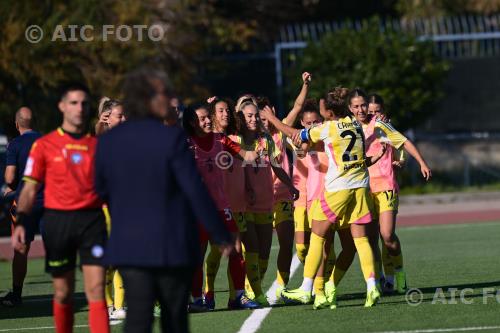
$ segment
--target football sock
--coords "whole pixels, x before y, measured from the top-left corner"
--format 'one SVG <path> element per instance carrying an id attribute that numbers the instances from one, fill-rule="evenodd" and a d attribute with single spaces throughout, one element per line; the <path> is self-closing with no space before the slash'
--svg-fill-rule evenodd
<path id="1" fill-rule="evenodd" d="M 105 300 L 89 302 L 89 316 L 88 320 L 90 331 L 92 333 L 109 333 L 110 331 L 109 325 L 108 314 Z"/>
<path id="2" fill-rule="evenodd" d="M 118 271 L 119 270 L 116 270 L 113 278 L 114 298 L 114 305 L 115 309 L 122 309 L 124 306 L 125 292 L 122 278 Z"/>
<path id="3" fill-rule="evenodd" d="M 375 264 L 374 259 L 373 252 L 370 245 L 368 237 L 360 237 L 354 238 L 354 242 L 357 250 L 364 278 L 367 284 L 369 279 L 375 281 Z"/>
<path id="4" fill-rule="evenodd" d="M 55 329 L 56 333 L 71 333 L 73 330 L 73 324 L 74 320 L 73 307 L 72 303 L 68 304 L 62 304 L 57 302 L 53 299 L 53 310 Z M 106 312 L 106 318 L 107 316 L 107 310 Z"/>
<path id="5" fill-rule="evenodd" d="M 304 270 L 304 278 L 314 279 L 323 259 L 323 250 L 326 239 L 321 237 L 311 232 L 310 245 L 308 254 L 305 261 Z"/>
<path id="6" fill-rule="evenodd" d="M 309 244 L 302 244 L 296 243 L 296 254 L 300 262 L 303 264 L 305 263 L 305 259 L 307 255 L 309 247 Z"/>
<path id="7" fill-rule="evenodd" d="M 287 285 L 289 280 L 289 272 L 285 272 L 277 271 L 277 281 L 278 285 L 283 287 Z"/>
<path id="8" fill-rule="evenodd" d="M 258 253 L 254 252 L 246 252 L 245 257 L 246 268 L 246 272 L 249 284 L 251 288 L 255 295 L 259 295 L 262 294 L 261 282 L 259 270 L 259 264 Z"/>
<path id="9" fill-rule="evenodd" d="M 210 251 L 208 255 L 205 260 L 205 293 L 214 292 L 214 283 L 218 271 L 220 266 L 221 257 L 222 255 L 217 245 L 210 244 Z"/>

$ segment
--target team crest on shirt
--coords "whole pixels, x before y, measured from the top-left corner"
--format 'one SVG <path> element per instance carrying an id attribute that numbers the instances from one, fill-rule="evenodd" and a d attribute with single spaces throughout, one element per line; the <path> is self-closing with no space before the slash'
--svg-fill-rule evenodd
<path id="1" fill-rule="evenodd" d="M 83 158 L 83 157 L 80 152 L 76 152 L 71 155 L 71 160 L 73 164 L 80 164 L 82 162 Z"/>

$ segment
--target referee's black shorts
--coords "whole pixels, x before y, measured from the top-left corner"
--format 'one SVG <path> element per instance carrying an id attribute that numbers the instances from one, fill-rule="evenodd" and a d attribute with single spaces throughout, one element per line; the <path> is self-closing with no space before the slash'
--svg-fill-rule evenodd
<path id="1" fill-rule="evenodd" d="M 56 275 L 62 274 L 75 269 L 77 252 L 80 255 L 80 265 L 101 265 L 101 261 L 104 254 L 105 243 L 107 238 L 105 219 L 102 209 L 98 209 L 66 211 L 46 209 L 42 220 L 41 231 L 46 253 L 46 272 Z"/>

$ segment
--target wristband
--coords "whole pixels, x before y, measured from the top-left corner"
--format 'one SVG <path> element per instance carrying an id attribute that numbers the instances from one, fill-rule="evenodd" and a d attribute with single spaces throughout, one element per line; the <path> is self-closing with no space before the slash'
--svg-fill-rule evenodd
<path id="1" fill-rule="evenodd" d="M 303 143 L 304 142 L 308 142 L 309 140 L 309 133 L 308 129 L 302 129 L 300 132 L 300 137 Z"/>
<path id="2" fill-rule="evenodd" d="M 20 226 L 25 226 L 25 222 L 28 217 L 28 215 L 27 214 L 22 212 L 18 212 L 16 216 L 16 218 L 15 227 Z"/>

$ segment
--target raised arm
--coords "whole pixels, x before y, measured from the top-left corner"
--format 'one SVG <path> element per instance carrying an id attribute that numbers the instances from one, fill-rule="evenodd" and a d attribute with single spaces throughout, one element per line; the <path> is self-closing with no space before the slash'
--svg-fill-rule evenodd
<path id="1" fill-rule="evenodd" d="M 305 71 L 302 75 L 303 84 L 300 92 L 295 101 L 294 105 L 292 109 L 289 113 L 283 120 L 284 124 L 292 125 L 295 121 L 302 108 L 308 93 L 309 89 L 309 85 L 311 81 L 311 74 Z"/>

